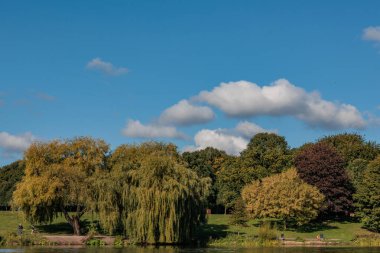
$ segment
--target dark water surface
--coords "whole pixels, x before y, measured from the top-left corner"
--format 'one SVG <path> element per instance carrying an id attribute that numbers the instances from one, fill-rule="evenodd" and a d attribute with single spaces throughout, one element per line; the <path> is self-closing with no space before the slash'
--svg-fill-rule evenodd
<path id="1" fill-rule="evenodd" d="M 54 252 L 59 253 L 380 253 L 380 248 L 357 248 L 317 247 L 275 248 L 257 248 L 237 249 L 215 248 L 178 248 L 170 247 L 148 248 L 123 248 L 101 247 L 87 247 L 83 248 L 67 247 L 26 247 L 22 248 L 0 248 L 0 253 L 50 253 Z"/>

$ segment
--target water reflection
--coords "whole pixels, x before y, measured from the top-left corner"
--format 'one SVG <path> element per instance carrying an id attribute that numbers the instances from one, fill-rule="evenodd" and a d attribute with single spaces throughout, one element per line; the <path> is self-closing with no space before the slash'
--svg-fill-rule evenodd
<path id="1" fill-rule="evenodd" d="M 113 247 L 56 247 L 52 248 L 44 247 L 26 247 L 22 248 L 0 248 L 0 253 L 380 253 L 380 248 L 330 248 L 322 247 L 316 248 L 312 247 L 302 248 L 301 247 L 295 248 L 252 248 L 248 249 L 218 248 L 188 248 L 166 247 L 153 248 L 147 247 L 111 248 Z"/>

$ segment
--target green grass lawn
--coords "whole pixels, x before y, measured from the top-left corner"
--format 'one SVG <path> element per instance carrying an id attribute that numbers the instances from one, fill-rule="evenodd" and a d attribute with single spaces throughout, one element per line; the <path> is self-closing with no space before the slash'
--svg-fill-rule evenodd
<path id="1" fill-rule="evenodd" d="M 27 233 L 31 232 L 31 224 L 25 220 L 21 212 L 11 211 L 0 211 L 0 235 L 5 235 L 11 232 L 17 232 L 18 224 L 22 224 L 24 228 L 24 232 Z M 72 234 L 73 232 L 71 226 L 67 222 L 64 217 L 59 216 L 50 224 L 44 224 L 36 226 L 37 230 L 42 234 Z M 89 225 L 89 224 L 92 219 L 91 214 L 85 214 L 82 218 L 85 227 Z"/>
<path id="2" fill-rule="evenodd" d="M 337 239 L 344 242 L 351 241 L 356 235 L 371 234 L 366 230 L 361 228 L 362 224 L 355 222 L 347 222 L 343 221 L 341 222 L 334 221 L 332 222 L 327 222 L 323 224 L 318 224 L 313 226 L 305 227 L 302 229 L 288 229 L 284 231 L 278 230 L 279 235 L 283 232 L 286 238 L 290 238 L 315 239 L 318 234 L 323 234 L 326 239 Z M 208 219 L 208 223 L 202 227 L 198 233 L 199 237 L 216 239 L 225 237 L 229 234 L 237 234 L 250 237 L 258 234 L 259 226 L 259 221 L 250 220 L 246 227 L 229 225 L 229 215 L 225 215 L 211 214 Z"/>
<path id="3" fill-rule="evenodd" d="M 283 231 L 279 230 L 278 233 L 284 233 L 286 238 L 291 238 L 314 239 L 319 234 L 323 233 L 326 239 L 337 239 L 346 242 L 350 241 L 358 234 L 370 234 L 367 230 L 361 228 L 361 223 L 351 222 L 339 222 L 335 221 L 308 227 L 307 227 L 306 231 L 290 229 Z M 257 235 L 259 227 L 259 221 L 249 221 L 247 226 L 245 227 L 229 225 L 229 215 L 225 215 L 211 214 L 208 219 L 208 223 L 202 226 L 197 233 L 198 237 L 204 240 L 222 238 L 232 234 L 237 234 L 250 237 Z M 17 227 L 19 223 L 22 223 L 26 232 L 31 231 L 29 223 L 25 221 L 25 220 L 20 212 L 6 211 L 0 211 L 0 234 L 6 235 L 11 232 L 17 232 Z M 63 217 L 59 217 L 51 224 L 49 224 L 36 226 L 41 234 L 72 234 L 72 230 L 70 226 Z M 92 219 L 91 214 L 85 214 L 82 219 L 84 222 L 84 226 L 88 226 Z"/>

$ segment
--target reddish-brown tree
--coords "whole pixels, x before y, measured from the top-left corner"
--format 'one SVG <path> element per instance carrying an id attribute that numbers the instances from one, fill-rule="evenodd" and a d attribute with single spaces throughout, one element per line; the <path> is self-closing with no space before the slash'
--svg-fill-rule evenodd
<path id="1" fill-rule="evenodd" d="M 295 158 L 295 164 L 300 178 L 309 184 L 317 187 L 321 193 L 325 195 L 326 202 L 322 210 L 324 215 L 347 215 L 352 209 L 352 187 L 350 183 L 349 178 L 344 168 L 345 162 L 334 148 L 327 144 L 323 143 L 317 143 L 315 144 L 309 145 L 302 150 Z"/>

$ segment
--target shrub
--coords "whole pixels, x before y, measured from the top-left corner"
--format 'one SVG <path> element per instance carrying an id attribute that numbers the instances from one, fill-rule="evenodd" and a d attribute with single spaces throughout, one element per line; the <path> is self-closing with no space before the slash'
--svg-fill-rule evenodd
<path id="1" fill-rule="evenodd" d="M 258 237 L 261 242 L 265 241 L 276 240 L 277 238 L 277 231 L 276 227 L 271 225 L 271 222 L 267 221 L 266 221 L 262 223 L 258 231 Z"/>

